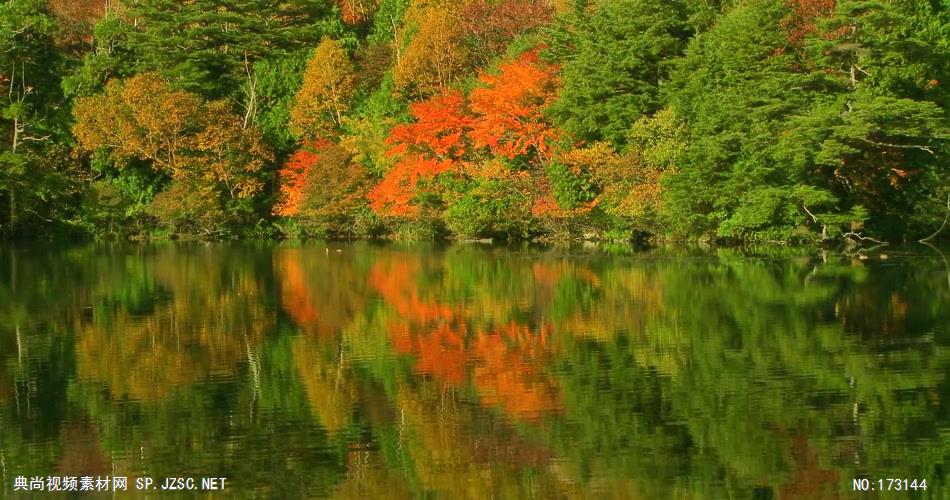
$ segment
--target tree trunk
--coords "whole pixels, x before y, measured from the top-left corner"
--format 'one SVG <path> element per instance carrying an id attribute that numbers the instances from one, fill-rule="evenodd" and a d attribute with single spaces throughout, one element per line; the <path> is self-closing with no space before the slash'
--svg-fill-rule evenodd
<path id="1" fill-rule="evenodd" d="M 9 212 L 8 216 L 9 230 L 12 235 L 17 218 L 16 195 L 16 179 L 11 179 L 8 189 L 9 193 Z M 21 130 L 21 126 L 18 117 L 14 119 L 13 128 L 13 135 L 11 149 L 11 153 L 15 159 L 19 143 L 19 134 Z"/>
<path id="2" fill-rule="evenodd" d="M 9 187 L 9 218 L 8 223 L 9 225 L 9 229 L 12 233 L 17 218 L 16 193 L 16 188 L 11 181 L 11 185 Z"/>

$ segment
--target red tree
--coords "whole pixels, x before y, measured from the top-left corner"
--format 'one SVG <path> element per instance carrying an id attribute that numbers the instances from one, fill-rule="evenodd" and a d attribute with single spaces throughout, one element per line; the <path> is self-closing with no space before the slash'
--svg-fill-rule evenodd
<path id="1" fill-rule="evenodd" d="M 512 40 L 520 34 L 548 23 L 554 12 L 549 3 L 535 0 L 476 0 L 465 5 L 462 11 L 461 31 L 472 39 L 477 40 L 481 44 L 482 59 L 486 61 L 503 52 Z"/>
<path id="2" fill-rule="evenodd" d="M 499 74 L 482 74 L 479 79 L 485 86 L 472 91 L 470 99 L 472 111 L 477 115 L 471 135 L 475 147 L 487 147 L 496 155 L 512 158 L 525 154 L 534 149 L 544 158 L 548 152 L 548 142 L 555 138 L 557 132 L 544 120 L 543 111 L 556 97 L 557 86 L 556 67 L 539 63 L 537 51 L 530 51 L 514 61 L 501 65 Z"/>
<path id="3" fill-rule="evenodd" d="M 465 111 L 465 99 L 461 93 L 452 91 L 412 105 L 410 111 L 414 122 L 393 127 L 387 142 L 394 146 L 387 154 L 398 158 L 396 165 L 368 195 L 372 209 L 380 214 L 394 216 L 416 216 L 419 208 L 413 204 L 419 181 L 423 179 L 431 179 L 440 173 L 448 171 L 456 166 L 466 150 L 466 135 L 471 130 L 472 120 Z"/>
<path id="4" fill-rule="evenodd" d="M 483 86 L 471 92 L 468 107 L 464 95 L 457 91 L 450 91 L 410 106 L 413 122 L 393 127 L 387 142 L 393 146 L 388 154 L 398 159 L 396 165 L 370 193 L 369 197 L 373 210 L 382 215 L 415 217 L 421 212 L 415 203 L 420 181 L 432 179 L 441 173 L 451 171 L 471 174 L 468 168 L 474 161 L 485 165 L 485 150 L 495 156 L 510 159 L 535 153 L 543 159 L 548 155 L 549 144 L 556 136 L 556 131 L 544 120 L 543 111 L 555 97 L 558 83 L 556 75 L 557 68 L 540 62 L 535 50 L 501 66 L 497 74 L 482 74 L 479 79 Z"/>
<path id="5" fill-rule="evenodd" d="M 298 214 L 304 193 L 308 185 L 312 169 L 321 161 L 321 151 L 326 149 L 333 145 L 328 141 L 322 139 L 305 143 L 304 147 L 295 152 L 279 172 L 281 195 L 281 199 L 274 209 L 275 215 L 290 216 Z"/>
<path id="6" fill-rule="evenodd" d="M 338 0 L 338 4 L 340 8 L 342 18 L 345 23 L 352 25 L 359 24 L 368 20 L 377 9 L 379 5 L 379 0 Z"/>

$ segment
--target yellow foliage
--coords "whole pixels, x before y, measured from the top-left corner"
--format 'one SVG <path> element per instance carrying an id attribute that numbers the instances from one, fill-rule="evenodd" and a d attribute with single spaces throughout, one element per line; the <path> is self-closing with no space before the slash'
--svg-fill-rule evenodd
<path id="1" fill-rule="evenodd" d="M 144 73 L 123 81 L 110 81 L 104 94 L 78 99 L 74 109 L 76 121 L 73 131 L 81 150 L 92 151 L 104 147 L 110 148 L 113 155 L 119 159 L 137 158 L 152 161 L 158 169 L 175 171 L 181 147 L 179 147 L 195 129 L 195 115 L 201 103 L 199 98 L 187 92 L 171 90 L 163 79 L 156 74 Z"/>
<path id="2" fill-rule="evenodd" d="M 411 4 L 406 14 L 407 25 L 415 30 L 404 30 L 400 33 L 401 43 L 406 44 L 406 39 L 411 37 L 395 67 L 394 82 L 397 89 L 403 92 L 414 92 L 420 95 L 430 95 L 444 89 L 461 75 L 469 61 L 469 56 L 461 42 L 462 33 L 459 13 L 466 2 L 433 2 L 429 0 L 415 0 Z"/>
<path id="3" fill-rule="evenodd" d="M 621 217 L 636 218 L 655 211 L 661 206 L 662 196 L 660 181 L 664 172 L 660 169 L 642 162 L 640 155 L 632 153 L 620 155 L 607 143 L 599 142 L 585 147 L 572 150 L 561 155 L 561 161 L 577 175 L 589 174 L 600 187 L 601 192 L 596 202 L 609 214 Z"/>
<path id="4" fill-rule="evenodd" d="M 345 358 L 340 352 L 340 344 L 332 342 L 313 342 L 304 337 L 298 337 L 293 345 L 294 363 L 303 382 L 312 411 L 322 425 L 330 432 L 338 432 L 344 430 L 350 423 L 353 409 L 358 397 L 358 389 L 356 381 Z"/>
<path id="5" fill-rule="evenodd" d="M 334 127 L 342 125 L 343 115 L 348 108 L 348 102 L 355 89 L 355 74 L 353 65 L 340 42 L 329 38 L 324 38 L 309 61 L 303 77 L 303 83 L 295 98 L 294 106 L 291 111 L 290 128 L 297 137 L 311 139 L 320 136 Z"/>
<path id="6" fill-rule="evenodd" d="M 191 93 L 172 89 L 166 81 L 155 73 L 144 73 L 122 81 L 111 81 L 103 94 L 78 99 L 74 111 L 76 122 L 74 132 L 80 150 L 90 152 L 106 147 L 121 168 L 123 161 L 134 159 L 149 161 L 155 169 L 169 173 L 173 178 L 199 180 L 224 187 L 233 199 L 255 195 L 263 186 L 254 176 L 273 156 L 256 130 L 243 128 L 242 121 L 225 102 L 206 102 Z"/>

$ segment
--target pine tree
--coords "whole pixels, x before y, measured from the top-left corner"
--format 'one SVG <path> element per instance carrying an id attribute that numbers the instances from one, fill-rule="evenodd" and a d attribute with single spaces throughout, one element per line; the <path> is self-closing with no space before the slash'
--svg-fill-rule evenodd
<path id="1" fill-rule="evenodd" d="M 344 30 L 341 19 L 335 18 L 331 3 L 314 0 L 297 0 L 289 2 L 274 0 L 195 0 L 184 2 L 169 0 L 132 0 L 123 18 L 136 29 L 129 45 L 137 56 L 137 71 L 157 71 L 177 85 L 208 98 L 232 97 L 240 93 L 240 87 L 248 78 L 248 66 L 266 58 L 277 58 L 313 46 L 325 35 L 341 36 Z"/>
<path id="2" fill-rule="evenodd" d="M 685 13 L 680 2 L 668 0 L 659 1 L 639 0 L 601 1 L 589 8 L 577 11 L 567 17 L 552 35 L 553 58 L 563 65 L 563 91 L 550 112 L 564 128 L 581 140 L 590 141 L 607 140 L 618 146 L 623 145 L 629 128 L 641 115 L 652 113 L 662 107 L 658 85 L 667 77 L 671 61 L 682 52 L 688 32 L 685 26 Z"/>

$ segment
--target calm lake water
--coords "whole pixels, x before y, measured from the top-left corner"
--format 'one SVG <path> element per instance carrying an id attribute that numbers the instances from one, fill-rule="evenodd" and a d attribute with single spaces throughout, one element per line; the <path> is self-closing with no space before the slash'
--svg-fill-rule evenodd
<path id="1" fill-rule="evenodd" d="M 862 259 L 778 249 L 617 253 L 580 249 L 314 243 L 305 245 L 187 245 L 0 248 L 0 496 L 11 495 L 17 476 L 127 476 L 132 491 L 134 478 L 225 477 L 230 496 L 269 498 L 336 497 L 517 498 L 874 498 L 879 494 L 852 492 L 854 478 L 926 480 L 927 489 L 898 497 L 947 498 L 950 463 L 950 272 L 937 250 L 920 245 Z"/>

